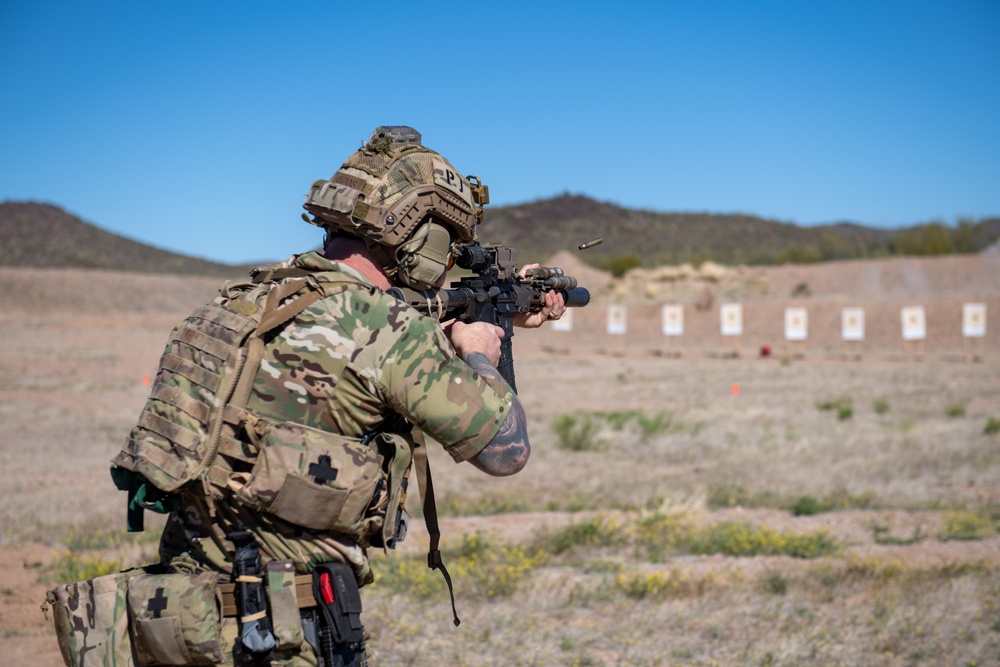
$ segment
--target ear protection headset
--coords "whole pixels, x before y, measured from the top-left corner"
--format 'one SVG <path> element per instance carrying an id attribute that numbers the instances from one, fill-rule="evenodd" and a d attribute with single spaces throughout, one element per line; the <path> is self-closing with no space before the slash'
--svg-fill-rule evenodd
<path id="1" fill-rule="evenodd" d="M 451 235 L 447 227 L 431 218 L 416 228 L 410 239 L 398 246 L 395 252 L 396 266 L 395 277 L 401 282 L 414 289 L 425 290 L 437 287 L 450 265 L 452 257 L 451 246 Z"/>

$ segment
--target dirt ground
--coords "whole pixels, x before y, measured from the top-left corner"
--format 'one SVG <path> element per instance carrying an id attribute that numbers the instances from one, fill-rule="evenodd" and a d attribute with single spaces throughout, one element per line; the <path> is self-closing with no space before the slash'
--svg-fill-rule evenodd
<path id="1" fill-rule="evenodd" d="M 630 521 L 642 507 L 682 508 L 704 524 L 738 518 L 783 531 L 827 530 L 846 547 L 837 564 L 899 560 L 911 568 L 986 567 L 976 594 L 960 592 L 961 578 L 922 608 L 960 637 L 956 622 L 971 628 L 968 639 L 936 638 L 932 648 L 906 651 L 889 642 L 866 643 L 881 631 L 855 625 L 849 600 L 835 610 L 807 600 L 775 615 L 791 624 L 807 606 L 815 617 L 807 629 L 786 628 L 784 636 L 748 623 L 760 601 L 733 589 L 695 601 L 630 605 L 612 632 L 600 629 L 601 602 L 570 611 L 571 594 L 540 597 L 548 585 L 569 590 L 578 572 L 543 570 L 527 600 L 547 616 L 530 627 L 512 622 L 518 605 L 466 603 L 470 618 L 457 632 L 448 626 L 444 603 L 403 602 L 403 619 L 438 637 L 420 644 L 436 664 L 1000 664 L 1000 613 L 995 609 L 1000 537 L 961 541 L 938 538 L 950 511 L 1000 506 L 1000 437 L 983 434 L 985 422 L 1000 415 L 1000 257 L 956 257 L 729 270 L 680 278 L 646 275 L 615 283 L 566 256 L 556 259 L 595 293 L 591 307 L 575 312 L 572 332 L 519 332 L 514 342 L 518 387 L 531 421 L 535 451 L 529 468 L 514 478 L 495 481 L 435 455 L 438 494 L 454 507 L 474 504 L 479 498 L 526 501 L 529 511 L 443 518 L 445 539 L 484 532 L 514 544 L 597 513 Z M 48 585 L 39 581 L 48 566 L 66 551 L 68 533 L 110 531 L 124 525 L 124 498 L 112 486 L 106 468 L 145 400 L 149 380 L 169 330 L 189 309 L 212 296 L 216 280 L 65 270 L 0 271 L 6 289 L 0 296 L 0 615 L 2 664 L 16 666 L 61 664 L 52 633 L 39 608 Z M 640 444 L 609 433 L 609 446 L 599 453 L 560 451 L 552 419 L 567 412 L 668 411 L 678 428 Z M 766 503 L 717 508 L 710 499 L 725 488 L 788 497 L 872 497 L 871 505 L 801 517 Z M 807 579 L 815 564 L 785 557 L 737 558 L 710 556 L 678 560 L 695 575 L 724 571 L 744 582 L 776 570 Z M 366 604 L 378 635 L 377 664 L 417 664 L 413 649 L 395 638 L 400 624 L 389 616 L 390 595 L 377 590 Z M 660 631 L 696 617 L 696 604 L 706 624 L 733 632 L 733 640 L 705 634 L 695 648 Z M 898 309 L 912 305 L 926 306 L 928 335 L 922 346 L 903 347 Z M 840 339 L 840 308 L 865 307 L 867 336 L 862 347 L 848 348 Z M 961 305 L 969 301 L 987 304 L 987 339 L 970 343 L 961 336 Z M 802 345 L 782 340 L 783 309 L 795 305 L 809 308 L 809 339 Z M 744 303 L 744 334 L 736 340 L 718 334 L 718 304 L 728 301 Z M 685 305 L 685 336 L 668 342 L 659 332 L 660 304 Z M 605 331 L 606 305 L 628 303 L 628 335 L 610 337 Z M 848 396 L 855 414 L 845 421 L 817 405 Z M 416 521 L 402 552 L 419 552 L 427 540 Z M 532 643 L 532 650 L 511 660 L 511 632 Z M 630 639 L 631 653 L 614 645 L 630 627 L 645 637 Z M 858 588 L 851 599 L 868 605 L 880 592 Z M 759 357 L 760 346 L 771 345 L 771 358 Z M 953 598 L 972 601 L 952 608 Z"/>

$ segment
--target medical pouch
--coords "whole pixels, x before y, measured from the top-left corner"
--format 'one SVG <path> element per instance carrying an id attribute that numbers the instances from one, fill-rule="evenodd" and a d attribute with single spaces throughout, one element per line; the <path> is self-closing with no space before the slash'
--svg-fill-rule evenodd
<path id="1" fill-rule="evenodd" d="M 147 574 L 129 579 L 127 599 L 136 655 L 141 666 L 150 667 L 162 665 L 208 665 L 224 662 L 227 658 L 223 649 L 220 633 L 222 617 L 222 599 L 218 584 L 218 573 L 208 571 L 199 573 Z"/>
<path id="2" fill-rule="evenodd" d="M 278 423 L 260 419 L 255 428 L 254 444 L 258 449 L 257 459 L 247 479 L 234 475 L 230 482 L 236 500 L 250 507 L 311 530 L 336 532 L 360 539 L 366 532 L 365 516 L 380 481 L 384 475 L 382 468 L 383 459 L 377 448 L 366 440 L 335 434 L 295 423 Z"/>

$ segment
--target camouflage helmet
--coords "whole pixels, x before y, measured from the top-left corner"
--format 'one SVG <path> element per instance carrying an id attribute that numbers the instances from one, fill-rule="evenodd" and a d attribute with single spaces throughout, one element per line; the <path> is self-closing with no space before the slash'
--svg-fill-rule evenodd
<path id="1" fill-rule="evenodd" d="M 414 129 L 403 126 L 382 126 L 375 130 L 366 144 L 348 158 L 330 180 L 314 181 L 303 207 L 314 216 L 309 222 L 318 226 L 357 236 L 384 247 L 395 248 L 411 237 L 415 229 L 430 216 L 450 230 L 455 240 L 468 244 L 476 239 L 476 229 L 483 217 L 483 206 L 488 203 L 488 189 L 474 175 L 466 179 L 441 155 L 421 145 L 421 135 Z"/>

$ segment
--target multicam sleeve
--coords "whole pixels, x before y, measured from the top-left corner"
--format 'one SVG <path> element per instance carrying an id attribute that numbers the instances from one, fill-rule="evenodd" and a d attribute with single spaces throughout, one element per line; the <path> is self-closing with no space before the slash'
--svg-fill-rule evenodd
<path id="1" fill-rule="evenodd" d="M 397 333 L 386 353 L 382 370 L 382 386 L 395 407 L 428 434 L 441 443 L 456 461 L 465 461 L 480 452 L 497 433 L 511 408 L 514 395 L 509 386 L 502 382 L 479 375 L 456 355 L 437 321 L 401 304 L 390 317 L 390 327 Z"/>

